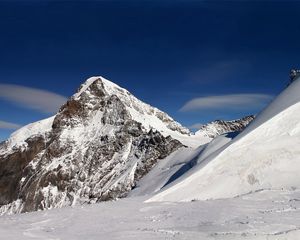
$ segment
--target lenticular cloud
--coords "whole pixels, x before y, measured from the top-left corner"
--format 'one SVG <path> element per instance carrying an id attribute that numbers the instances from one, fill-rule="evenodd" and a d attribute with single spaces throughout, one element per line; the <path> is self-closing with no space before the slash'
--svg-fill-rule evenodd
<path id="1" fill-rule="evenodd" d="M 7 100 L 27 108 L 38 110 L 42 112 L 49 113 L 55 113 L 63 103 L 65 103 L 67 99 L 63 96 L 49 91 L 38 89 L 26 87 L 18 85 L 4 84 L 0 84 L 0 98 Z"/>

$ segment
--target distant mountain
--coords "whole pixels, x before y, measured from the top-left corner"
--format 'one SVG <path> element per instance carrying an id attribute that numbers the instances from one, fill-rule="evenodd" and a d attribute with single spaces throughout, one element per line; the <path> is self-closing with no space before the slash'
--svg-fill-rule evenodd
<path id="1" fill-rule="evenodd" d="M 220 120 L 216 120 L 207 124 L 203 125 L 196 133 L 196 135 L 199 134 L 204 134 L 210 138 L 214 138 L 225 133 L 234 132 L 239 132 L 243 130 L 249 123 L 253 121 L 255 117 L 254 115 L 249 115 L 251 116 L 242 117 L 244 118 L 228 121 Z"/>
<path id="2" fill-rule="evenodd" d="M 180 125 L 165 113 L 139 100 L 126 90 L 101 77 L 94 77 L 87 80 L 69 100 L 63 105 L 55 116 L 35 123 L 30 124 L 13 133 L 9 139 L 0 145 L 0 212 L 5 213 L 25 212 L 66 206 L 85 203 L 91 203 L 124 197 L 135 186 L 136 182 L 148 173 L 157 163 L 178 149 L 184 147 L 195 147 L 210 142 L 215 135 L 234 130 L 241 130 L 249 119 L 234 123 L 216 122 L 196 134 L 191 133 L 188 129 Z"/>

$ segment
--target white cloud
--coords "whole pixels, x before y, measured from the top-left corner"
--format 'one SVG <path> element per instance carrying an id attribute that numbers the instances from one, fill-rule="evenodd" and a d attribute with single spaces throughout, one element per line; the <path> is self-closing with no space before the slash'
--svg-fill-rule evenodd
<path id="1" fill-rule="evenodd" d="M 42 112 L 49 113 L 54 113 L 58 111 L 59 107 L 67 101 L 65 97 L 55 93 L 44 90 L 26 87 L 17 85 L 5 84 L 0 84 L 0 98 L 13 102 L 24 107 L 33 109 L 38 110 Z"/>
<path id="2" fill-rule="evenodd" d="M 185 112 L 201 110 L 222 110 L 220 109 L 236 110 L 260 108 L 266 105 L 274 97 L 266 94 L 231 94 L 229 95 L 223 95 L 211 96 L 195 98 L 187 102 L 180 110 L 181 112 Z"/>
<path id="3" fill-rule="evenodd" d="M 21 125 L 9 122 L 3 121 L 0 120 L 0 129 L 17 129 L 21 127 Z"/>

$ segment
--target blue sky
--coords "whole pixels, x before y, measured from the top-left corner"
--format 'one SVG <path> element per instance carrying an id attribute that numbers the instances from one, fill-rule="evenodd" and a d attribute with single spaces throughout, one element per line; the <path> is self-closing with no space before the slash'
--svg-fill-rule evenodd
<path id="1" fill-rule="evenodd" d="M 142 100 L 165 111 L 182 124 L 188 126 L 217 119 L 232 119 L 256 113 L 263 108 L 269 100 L 287 85 L 289 69 L 299 66 L 300 2 L 292 1 L 133 1 L 0 1 L 0 139 L 4 139 L 17 127 L 52 115 L 61 103 L 74 92 L 85 79 L 91 76 L 101 75 L 126 88 Z"/>

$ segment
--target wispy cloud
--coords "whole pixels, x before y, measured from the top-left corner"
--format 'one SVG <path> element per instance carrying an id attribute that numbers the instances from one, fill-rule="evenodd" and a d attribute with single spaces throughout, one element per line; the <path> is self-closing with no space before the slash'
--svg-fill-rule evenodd
<path id="1" fill-rule="evenodd" d="M 62 104 L 66 102 L 66 97 L 60 95 L 49 91 L 38 89 L 26 87 L 18 85 L 4 84 L 0 84 L 0 98 L 7 100 L 27 108 L 34 109 L 42 112 L 49 113 L 53 113 L 57 112 L 59 108 Z"/>
<path id="2" fill-rule="evenodd" d="M 274 97 L 266 94 L 231 94 L 229 95 L 223 95 L 211 96 L 195 98 L 191 100 L 184 104 L 184 105 L 180 110 L 181 112 L 185 112 L 201 110 L 214 110 L 219 109 L 236 110 L 245 109 L 260 108 L 266 105 Z"/>
<path id="3" fill-rule="evenodd" d="M 17 129 L 21 127 L 23 125 L 21 125 L 14 123 L 3 121 L 0 120 L 0 129 Z"/>

